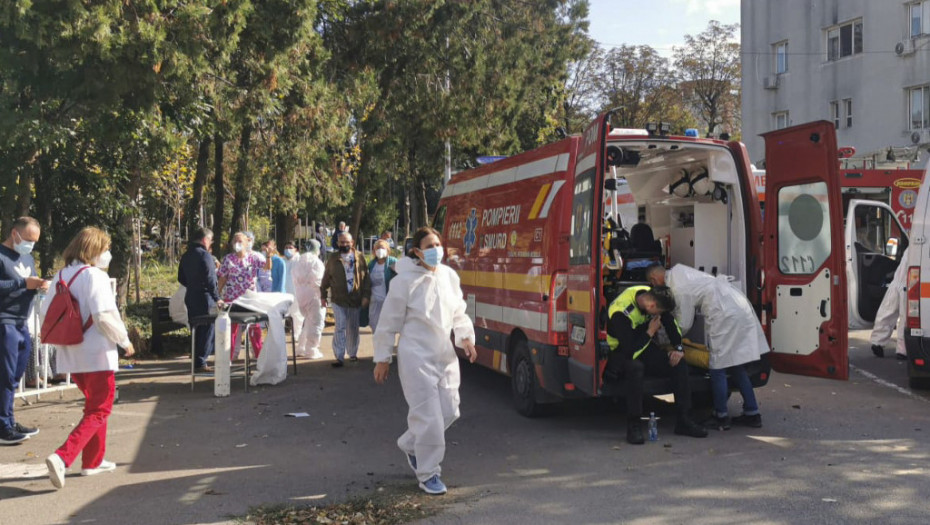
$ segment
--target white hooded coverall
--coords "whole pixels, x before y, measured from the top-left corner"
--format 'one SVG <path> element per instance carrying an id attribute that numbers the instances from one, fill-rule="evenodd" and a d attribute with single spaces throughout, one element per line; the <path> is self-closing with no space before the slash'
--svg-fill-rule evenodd
<path id="1" fill-rule="evenodd" d="M 297 355 L 309 355 L 314 358 L 322 356 L 319 347 L 325 320 L 325 309 L 322 308 L 320 287 L 324 270 L 324 265 L 317 253 L 307 252 L 299 256 L 299 260 L 294 267 L 294 283 L 296 299 L 303 317 L 303 325 L 297 345 Z"/>
<path id="2" fill-rule="evenodd" d="M 407 429 L 396 442 L 404 453 L 416 456 L 418 480 L 423 481 L 441 473 L 440 465 L 445 453 L 445 431 L 459 416 L 459 398 L 460 372 L 456 353 L 450 340 L 450 333 L 454 333 L 455 344 L 460 347 L 466 339 L 475 342 L 473 323 L 466 313 L 466 307 L 458 275 L 448 266 L 439 264 L 433 273 L 410 258 L 404 256 L 395 266 L 397 274 L 392 280 L 373 339 L 375 363 L 390 362 L 396 335 L 400 336 L 397 348 L 399 378 L 408 406 Z"/>
<path id="3" fill-rule="evenodd" d="M 299 265 L 301 257 L 300 253 L 296 253 L 290 258 L 285 257 L 286 272 L 285 273 L 285 292 L 295 296 L 295 299 L 288 311 L 287 315 L 291 317 L 293 326 L 293 336 L 297 342 L 300 340 L 304 321 L 304 317 L 300 309 L 299 303 L 296 299 L 296 288 L 294 283 L 293 274 L 295 268 Z M 304 355 L 299 352 L 298 355 Z"/>
<path id="4" fill-rule="evenodd" d="M 892 280 L 885 293 L 876 315 L 870 338 L 870 344 L 874 345 L 883 346 L 889 341 L 897 324 L 896 352 L 899 355 L 906 355 L 904 336 L 904 324 L 903 315 L 906 311 L 907 295 L 906 291 L 907 281 L 907 265 L 909 246 L 902 254 Z"/>
<path id="5" fill-rule="evenodd" d="M 749 301 L 742 292 L 727 282 L 725 276 L 715 277 L 687 266 L 679 264 L 666 272 L 666 284 L 671 290 L 677 304 L 675 314 L 684 335 L 693 323 L 696 308 L 700 307 L 705 319 L 705 342 L 710 348 L 710 369 L 724 369 L 758 360 L 760 355 L 770 351 L 759 320 Z"/>

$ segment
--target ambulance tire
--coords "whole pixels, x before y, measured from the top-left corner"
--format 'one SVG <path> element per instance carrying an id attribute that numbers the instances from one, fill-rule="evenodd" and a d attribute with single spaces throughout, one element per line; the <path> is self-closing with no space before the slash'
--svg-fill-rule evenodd
<path id="1" fill-rule="evenodd" d="M 537 397 L 539 386 L 535 370 L 526 341 L 518 341 L 514 348 L 514 355 L 511 367 L 512 393 L 515 407 L 520 414 L 527 417 L 538 417 L 546 414 L 551 405 L 539 403 Z"/>

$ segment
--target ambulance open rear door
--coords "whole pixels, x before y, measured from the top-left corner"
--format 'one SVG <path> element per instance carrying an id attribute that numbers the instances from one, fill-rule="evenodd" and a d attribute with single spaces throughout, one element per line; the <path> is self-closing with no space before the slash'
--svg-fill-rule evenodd
<path id="1" fill-rule="evenodd" d="M 604 156 L 610 113 L 604 113 L 588 126 L 583 135 L 576 161 L 573 187 L 568 280 L 567 284 L 568 302 L 569 357 L 568 361 L 569 377 L 575 388 L 590 395 L 595 395 L 600 382 L 598 360 L 599 337 L 598 314 L 601 298 L 600 242 L 602 189 L 604 166 Z"/>
<path id="2" fill-rule="evenodd" d="M 764 257 L 763 306 L 772 349 L 770 360 L 773 368 L 780 372 L 848 380 L 848 333 L 842 198 L 837 174 L 838 166 L 835 132 L 832 122 L 818 121 L 764 134 L 766 154 L 766 212 L 764 218 Z"/>

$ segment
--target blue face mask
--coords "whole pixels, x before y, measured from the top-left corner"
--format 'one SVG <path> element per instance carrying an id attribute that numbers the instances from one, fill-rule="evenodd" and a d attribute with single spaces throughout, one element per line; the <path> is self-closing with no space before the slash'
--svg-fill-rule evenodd
<path id="1" fill-rule="evenodd" d="M 33 250 L 35 242 L 31 241 L 27 241 L 23 240 L 19 232 L 16 232 L 20 238 L 20 242 L 14 242 L 14 250 L 18 253 L 22 255 L 26 255 L 30 254 Z"/>
<path id="2" fill-rule="evenodd" d="M 442 260 L 444 254 L 442 246 L 437 247 L 433 247 L 422 251 L 422 256 L 421 260 L 426 264 L 431 267 L 435 267 L 439 265 Z"/>

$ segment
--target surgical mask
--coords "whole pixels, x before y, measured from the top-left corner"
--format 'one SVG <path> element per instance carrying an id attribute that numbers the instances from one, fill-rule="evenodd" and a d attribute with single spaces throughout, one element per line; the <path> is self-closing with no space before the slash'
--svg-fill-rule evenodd
<path id="1" fill-rule="evenodd" d="M 16 252 L 22 255 L 26 255 L 30 254 L 33 250 L 35 242 L 31 241 L 24 241 L 18 231 L 15 233 L 19 236 L 20 240 L 19 242 L 14 242 L 14 248 Z"/>
<path id="2" fill-rule="evenodd" d="M 375 254 L 376 258 L 381 259 L 387 257 L 387 250 L 383 249 L 384 248 L 380 248 L 375 250 Z"/>
<path id="3" fill-rule="evenodd" d="M 100 255 L 95 262 L 95 266 L 101 269 L 109 268 L 110 264 L 112 260 L 112 256 L 111 251 L 107 250 Z"/>
<path id="4" fill-rule="evenodd" d="M 426 264 L 431 267 L 436 267 L 441 261 L 443 257 L 444 253 L 443 248 L 440 246 L 436 247 L 433 247 L 422 251 L 422 255 L 421 260 Z"/>
<path id="5" fill-rule="evenodd" d="M 244 245 L 241 243 L 235 243 L 234 247 L 234 251 L 237 253 L 241 253 L 244 249 Z"/>
<path id="6" fill-rule="evenodd" d="M 285 256 L 289 259 L 293 258 L 293 257 L 295 254 L 294 250 L 290 249 L 286 249 L 285 252 Z"/>
<path id="7" fill-rule="evenodd" d="M 345 254 L 349 253 L 351 248 L 350 246 L 346 246 L 340 245 L 339 247 L 339 251 L 344 254 Z"/>

